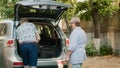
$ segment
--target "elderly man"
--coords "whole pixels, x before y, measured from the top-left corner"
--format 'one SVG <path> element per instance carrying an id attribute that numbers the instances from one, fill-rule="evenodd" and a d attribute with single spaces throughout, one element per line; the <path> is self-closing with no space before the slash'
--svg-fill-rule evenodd
<path id="1" fill-rule="evenodd" d="M 66 58 L 67 61 L 69 58 L 71 65 L 72 63 L 72 68 L 81 68 L 83 62 L 86 58 L 86 54 L 85 47 L 87 40 L 86 34 L 84 30 L 80 27 L 80 21 L 79 17 L 73 17 L 70 22 L 71 26 L 73 30 L 71 34 L 69 40 L 70 38 L 70 43 L 68 47 L 68 52 Z"/>
<path id="2" fill-rule="evenodd" d="M 40 37 L 34 24 L 33 23 L 29 23 L 27 19 L 25 18 L 21 18 L 20 22 L 20 26 L 18 27 L 16 31 L 17 31 L 17 38 L 20 44 L 20 50 L 21 56 L 23 60 L 24 68 L 36 68 L 37 64 L 37 53 L 38 55 L 37 48 L 37 43 L 40 39 Z"/>

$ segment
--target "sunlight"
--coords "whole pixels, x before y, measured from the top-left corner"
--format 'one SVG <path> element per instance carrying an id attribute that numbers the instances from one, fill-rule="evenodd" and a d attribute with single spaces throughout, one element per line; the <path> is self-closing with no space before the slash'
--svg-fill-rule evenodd
<path id="1" fill-rule="evenodd" d="M 84 2 L 86 0 L 77 0 L 77 2 Z"/>

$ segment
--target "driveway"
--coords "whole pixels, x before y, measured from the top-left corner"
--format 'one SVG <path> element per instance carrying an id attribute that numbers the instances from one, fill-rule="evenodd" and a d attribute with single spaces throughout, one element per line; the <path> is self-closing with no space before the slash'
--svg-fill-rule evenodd
<path id="1" fill-rule="evenodd" d="M 82 68 L 120 68 L 120 57 L 113 56 L 109 55 L 110 56 L 100 56 L 92 57 L 88 57 L 86 61 L 84 62 Z"/>

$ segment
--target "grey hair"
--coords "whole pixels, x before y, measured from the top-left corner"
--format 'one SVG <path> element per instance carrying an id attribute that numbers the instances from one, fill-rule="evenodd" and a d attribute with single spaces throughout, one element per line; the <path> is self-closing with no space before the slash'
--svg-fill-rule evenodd
<path id="1" fill-rule="evenodd" d="M 80 26 L 80 18 L 78 17 L 73 17 L 70 21 L 70 23 L 75 23 L 77 25 L 75 26 Z"/>

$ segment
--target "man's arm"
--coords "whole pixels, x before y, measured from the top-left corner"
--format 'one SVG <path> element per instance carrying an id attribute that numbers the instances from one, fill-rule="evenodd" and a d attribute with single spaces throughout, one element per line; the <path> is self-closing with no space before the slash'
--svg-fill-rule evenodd
<path id="1" fill-rule="evenodd" d="M 32 23 L 31 24 L 33 25 L 35 33 L 36 41 L 38 43 L 40 39 L 41 39 L 37 29 L 35 25 Z"/>
<path id="2" fill-rule="evenodd" d="M 65 61 L 68 61 L 70 56 L 72 53 L 71 49 L 70 51 L 69 49 L 65 58 Z"/>
<path id="3" fill-rule="evenodd" d="M 38 33 L 35 33 L 36 39 L 37 44 L 38 43 L 40 39 L 40 37 Z"/>
<path id="4" fill-rule="evenodd" d="M 70 37 L 70 43 L 67 49 L 68 49 L 67 55 L 66 55 L 65 59 L 66 61 L 69 60 L 69 59 L 71 55 L 77 47 L 77 43 L 79 35 L 77 33 L 73 33 Z"/>

